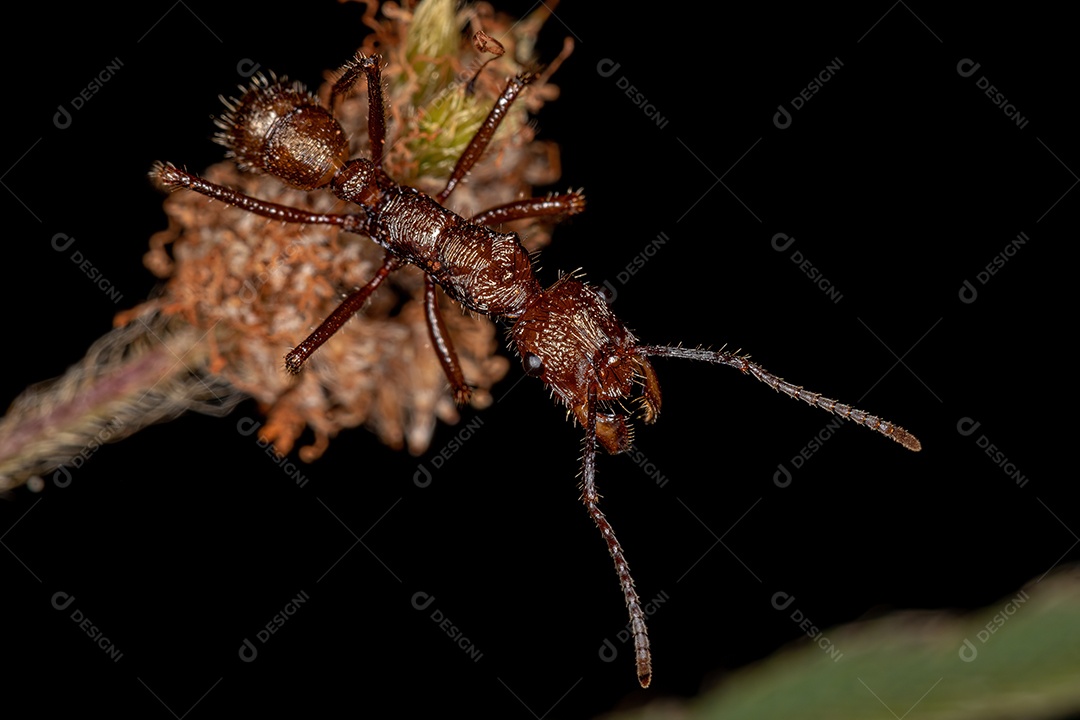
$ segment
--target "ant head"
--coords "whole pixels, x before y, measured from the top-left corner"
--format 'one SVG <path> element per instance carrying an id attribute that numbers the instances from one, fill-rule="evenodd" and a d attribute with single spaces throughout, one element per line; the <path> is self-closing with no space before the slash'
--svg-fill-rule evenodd
<path id="1" fill-rule="evenodd" d="M 582 425 L 587 424 L 590 390 L 594 393 L 596 408 L 596 437 L 609 453 L 618 453 L 629 449 L 633 437 L 624 413 L 601 411 L 608 404 L 633 397 L 635 384 L 642 385 L 641 401 L 646 423 L 654 422 L 660 407 L 660 390 L 653 368 L 637 346 L 635 337 L 610 310 L 599 290 L 566 276 L 549 288 L 537 294 L 513 326 L 512 336 L 523 363 L 526 374 L 541 379 L 574 414 Z"/>
<path id="2" fill-rule="evenodd" d="M 240 98 L 222 99 L 228 110 L 216 123 L 220 129 L 214 140 L 227 148 L 241 169 L 263 171 L 296 188 L 310 190 L 325 186 L 345 160 L 348 148 L 346 135 L 337 121 L 302 84 L 267 78 L 258 75 Z"/>

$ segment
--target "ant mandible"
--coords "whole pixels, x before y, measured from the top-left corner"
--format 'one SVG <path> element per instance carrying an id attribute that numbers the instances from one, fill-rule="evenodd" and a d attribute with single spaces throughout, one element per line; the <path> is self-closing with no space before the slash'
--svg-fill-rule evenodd
<path id="1" fill-rule="evenodd" d="M 395 182 L 382 170 L 385 124 L 379 59 L 358 54 L 343 66 L 325 108 L 300 84 L 257 77 L 239 100 L 228 102 L 216 140 L 226 146 L 242 169 L 262 171 L 300 190 L 328 189 L 339 199 L 361 206 L 360 213 L 321 214 L 260 200 L 216 184 L 165 163 L 155 164 L 150 176 L 164 189 L 186 188 L 264 217 L 291 223 L 335 225 L 348 232 L 365 235 L 386 249 L 383 264 L 367 284 L 352 293 L 302 342 L 284 357 L 288 372 L 298 374 L 308 358 L 355 314 L 392 271 L 411 263 L 425 272 L 425 310 L 430 339 L 458 404 L 467 402 L 471 394 L 438 307 L 436 285 L 470 311 L 512 322 L 510 334 L 526 374 L 544 382 L 585 429 L 580 495 L 613 560 L 630 618 L 639 683 L 647 688 L 652 678 L 651 655 L 644 612 L 622 548 L 599 504 L 595 475 L 597 444 L 613 455 L 631 447 L 631 428 L 620 401 L 635 398 L 647 425 L 656 421 L 661 407 L 661 390 L 649 357 L 683 358 L 733 367 L 786 394 L 875 430 L 915 452 L 921 449 L 918 439 L 897 425 L 785 381 L 738 353 L 671 346 L 643 345 L 611 311 L 600 290 L 566 275 L 545 290 L 535 278 L 530 258 L 515 232 L 501 233 L 491 227 L 512 220 L 573 215 L 584 210 L 584 196 L 579 192 L 509 202 L 465 219 L 442 205 L 479 159 L 517 96 L 537 76 L 526 72 L 510 80 L 456 164 L 444 188 L 434 197 Z M 333 115 L 335 100 L 349 91 L 362 75 L 367 82 L 370 159 L 347 159 L 347 136 Z"/>

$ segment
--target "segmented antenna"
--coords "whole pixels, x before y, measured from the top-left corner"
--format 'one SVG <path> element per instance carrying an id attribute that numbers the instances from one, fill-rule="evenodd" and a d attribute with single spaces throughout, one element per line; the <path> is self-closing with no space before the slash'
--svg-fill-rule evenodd
<path id="1" fill-rule="evenodd" d="M 785 380 L 761 367 L 744 356 L 729 352 L 666 346 L 643 346 L 638 349 L 646 356 L 671 357 L 702 361 L 729 366 L 750 374 L 779 392 L 855 422 L 890 438 L 912 451 L 921 451 L 921 443 L 916 437 L 901 427 L 864 411 L 804 389 Z"/>

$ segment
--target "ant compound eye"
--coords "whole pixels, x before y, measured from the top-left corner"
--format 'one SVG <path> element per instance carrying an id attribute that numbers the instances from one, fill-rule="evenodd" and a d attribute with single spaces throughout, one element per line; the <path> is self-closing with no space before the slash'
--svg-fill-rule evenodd
<path id="1" fill-rule="evenodd" d="M 526 353 L 523 358 L 523 366 L 526 374 L 533 377 L 538 377 L 542 375 L 544 371 L 544 366 L 540 357 L 532 353 Z"/>

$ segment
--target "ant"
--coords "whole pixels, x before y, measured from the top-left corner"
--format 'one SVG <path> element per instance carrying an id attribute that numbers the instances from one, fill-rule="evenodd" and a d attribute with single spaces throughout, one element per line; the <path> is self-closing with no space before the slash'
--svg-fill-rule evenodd
<path id="1" fill-rule="evenodd" d="M 736 368 L 780 392 L 874 430 L 917 452 L 921 442 L 901 427 L 781 379 L 737 352 L 642 344 L 612 312 L 600 291 L 569 274 L 544 289 L 534 275 L 531 260 L 516 233 L 502 233 L 491 228 L 509 220 L 570 216 L 584 211 L 584 195 L 577 192 L 518 200 L 463 218 L 442 206 L 482 154 L 512 104 L 537 74 L 525 71 L 510 80 L 456 164 L 442 190 L 433 197 L 393 181 L 382 168 L 386 131 L 379 57 L 359 53 L 342 67 L 325 107 L 300 84 L 257 76 L 239 100 L 224 101 L 229 111 L 217 120 L 220 131 L 214 140 L 225 146 L 242 169 L 264 172 L 300 190 L 329 189 L 338 199 L 360 206 L 360 212 L 335 214 L 313 213 L 251 197 L 161 162 L 154 165 L 150 177 L 165 189 L 185 188 L 261 216 L 286 222 L 333 225 L 366 236 L 387 250 L 380 268 L 367 284 L 348 295 L 318 328 L 284 357 L 287 372 L 300 373 L 307 359 L 357 312 L 392 271 L 411 263 L 425 272 L 425 311 L 430 338 L 456 401 L 463 405 L 472 396 L 437 304 L 437 287 L 472 312 L 511 322 L 510 337 L 527 375 L 540 379 L 585 429 L 581 475 L 581 499 L 608 547 L 627 606 L 634 641 L 637 676 L 642 687 L 648 687 L 652 677 L 651 653 L 644 612 L 624 552 L 600 506 L 595 476 L 598 445 L 612 455 L 631 448 L 632 432 L 623 400 L 637 401 L 645 424 L 655 423 L 661 409 L 661 390 L 650 357 L 665 357 L 695 360 Z M 348 138 L 332 112 L 337 99 L 349 92 L 362 76 L 367 80 L 369 158 L 347 159 Z"/>

